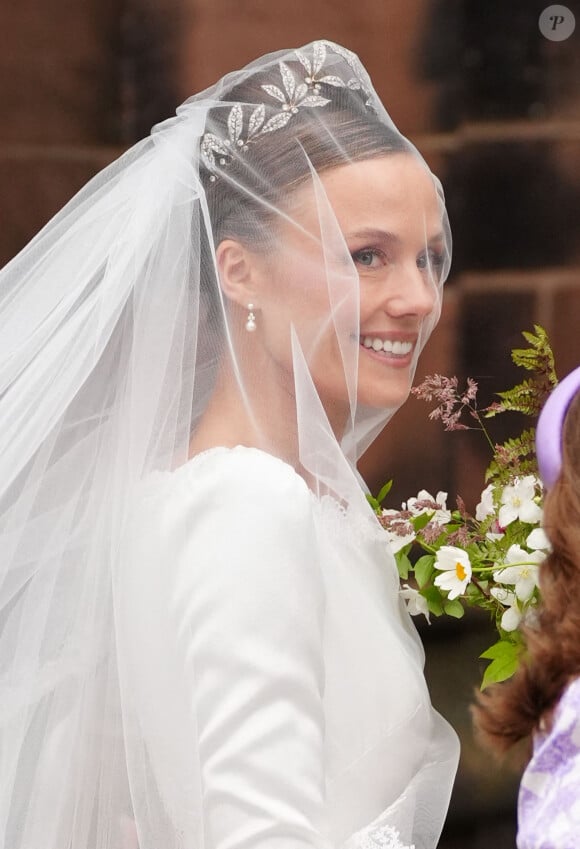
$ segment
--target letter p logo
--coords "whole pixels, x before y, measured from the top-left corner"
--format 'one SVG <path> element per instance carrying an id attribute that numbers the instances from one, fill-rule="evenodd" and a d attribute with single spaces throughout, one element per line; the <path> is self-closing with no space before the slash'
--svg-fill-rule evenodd
<path id="1" fill-rule="evenodd" d="M 573 13 L 568 7 L 561 5 L 551 5 L 544 9 L 539 18 L 538 24 L 541 34 L 546 38 L 552 41 L 561 41 L 565 40 L 571 36 L 575 29 L 575 18 Z"/>

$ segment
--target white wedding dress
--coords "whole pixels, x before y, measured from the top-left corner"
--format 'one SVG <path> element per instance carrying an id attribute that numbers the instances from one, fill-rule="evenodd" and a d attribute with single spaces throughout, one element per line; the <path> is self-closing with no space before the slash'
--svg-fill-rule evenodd
<path id="1" fill-rule="evenodd" d="M 207 450 L 173 472 L 152 474 L 136 497 L 125 539 L 124 565 L 117 622 L 123 696 L 134 707 L 124 722 L 143 740 L 143 787 L 133 790 L 159 798 L 175 833 L 181 835 L 184 849 L 371 849 L 432 848 L 437 845 L 457 764 L 458 746 L 455 734 L 431 706 L 422 670 L 424 652 L 399 595 L 396 567 L 372 513 L 356 521 L 329 496 L 317 500 L 291 466 L 257 449 L 239 447 Z"/>

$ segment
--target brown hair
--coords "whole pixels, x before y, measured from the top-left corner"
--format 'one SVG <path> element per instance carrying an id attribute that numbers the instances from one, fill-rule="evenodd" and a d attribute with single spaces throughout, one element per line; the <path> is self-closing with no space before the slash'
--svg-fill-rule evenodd
<path id="1" fill-rule="evenodd" d="M 205 189 L 216 244 L 224 238 L 235 238 L 257 247 L 268 247 L 274 217 L 272 207 L 278 208 L 287 194 L 310 178 L 312 168 L 319 173 L 347 163 L 414 149 L 411 144 L 397 131 L 376 97 L 361 89 L 342 88 L 320 81 L 316 93 L 330 102 L 320 107 L 301 106 L 283 128 L 259 136 L 241 150 L 231 145 L 232 152 L 223 166 L 212 171 L 202 162 L 200 176 Z M 279 65 L 275 62 L 250 73 L 245 79 L 222 96 L 222 100 L 209 111 L 205 129 L 222 140 L 228 139 L 228 118 L 234 104 L 242 105 L 244 131 L 252 112 L 257 106 L 271 102 L 266 108 L 265 121 L 279 113 L 282 106 L 264 91 L 263 86 L 281 86 Z M 345 81 L 353 77 L 353 70 L 341 55 L 332 53 L 332 73 Z M 305 71 L 298 61 L 286 60 L 285 64 L 295 75 L 297 80 L 304 78 Z"/>
<path id="2" fill-rule="evenodd" d="M 516 743 L 534 733 L 542 719 L 548 719 L 569 681 L 580 674 L 580 393 L 570 405 L 563 427 L 563 461 L 560 476 L 545 499 L 544 526 L 553 549 L 540 568 L 541 603 L 536 621 L 524 629 L 527 646 L 527 658 L 513 678 L 503 683 L 494 685 L 478 696 L 473 712 L 476 727 L 485 743 L 498 752 L 505 752 Z"/>
<path id="3" fill-rule="evenodd" d="M 215 168 L 209 168 L 201 157 L 199 176 L 206 193 L 212 233 L 212 245 L 205 229 L 197 235 L 202 252 L 210 254 L 223 239 L 232 238 L 254 250 L 269 251 L 274 247 L 276 220 L 289 193 L 311 178 L 311 168 L 320 173 L 349 163 L 400 152 L 411 152 L 415 149 L 397 130 L 376 96 L 361 88 L 337 87 L 321 81 L 316 93 L 330 102 L 320 107 L 301 106 L 282 129 L 261 135 L 242 149 L 230 144 L 231 153 L 222 166 L 217 155 Z M 207 115 L 205 131 L 224 141 L 229 139 L 228 119 L 234 106 L 241 105 L 243 117 L 243 138 L 247 138 L 247 130 L 251 114 L 260 104 L 265 106 L 265 123 L 281 111 L 281 104 L 267 94 L 262 86 L 282 85 L 278 60 L 254 70 L 250 67 L 240 83 L 222 91 Z M 206 320 L 220 326 L 222 318 L 221 308 L 214 295 L 217 290 L 213 262 L 202 262 L 205 272 L 201 289 Z M 343 56 L 329 48 L 332 73 L 344 81 L 353 79 L 353 68 Z M 298 60 L 286 59 L 285 63 L 298 80 L 304 78 L 305 71 Z"/>

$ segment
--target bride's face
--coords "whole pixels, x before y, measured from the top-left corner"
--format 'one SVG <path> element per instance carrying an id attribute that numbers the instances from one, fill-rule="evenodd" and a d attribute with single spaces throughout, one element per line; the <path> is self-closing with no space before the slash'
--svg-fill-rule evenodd
<path id="1" fill-rule="evenodd" d="M 294 326 L 318 392 L 328 412 L 346 407 L 348 395 L 345 377 L 345 363 L 358 363 L 357 400 L 361 404 L 378 408 L 398 406 L 408 395 L 423 322 L 438 306 L 436 280 L 445 258 L 441 206 L 431 174 L 411 153 L 396 153 L 335 168 L 320 175 L 321 191 L 315 192 L 311 184 L 292 193 L 288 203 L 288 219 L 279 224 L 277 246 L 266 256 L 257 299 L 259 330 L 256 341 L 265 347 L 268 357 L 283 374 L 291 376 L 293 370 L 289 327 Z M 359 316 L 356 320 L 356 298 L 359 302 Z"/>

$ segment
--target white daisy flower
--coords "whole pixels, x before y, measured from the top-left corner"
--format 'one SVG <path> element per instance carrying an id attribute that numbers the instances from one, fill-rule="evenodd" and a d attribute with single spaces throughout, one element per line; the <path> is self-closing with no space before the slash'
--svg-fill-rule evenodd
<path id="1" fill-rule="evenodd" d="M 441 524 L 447 524 L 451 519 L 451 512 L 446 507 L 447 493 L 440 490 L 435 497 L 425 490 L 420 490 L 416 498 L 409 498 L 407 503 L 402 505 L 403 509 L 407 509 L 415 516 L 421 515 L 427 513 L 433 513 L 431 521 Z"/>
<path id="2" fill-rule="evenodd" d="M 526 540 L 526 544 L 530 549 L 547 552 L 551 551 L 551 545 L 543 528 L 535 528 L 528 536 Z"/>
<path id="3" fill-rule="evenodd" d="M 489 484 L 482 492 L 480 502 L 477 504 L 476 509 L 475 517 L 478 521 L 482 521 L 494 513 L 493 489 L 493 485 Z"/>
<path id="4" fill-rule="evenodd" d="M 434 579 L 434 584 L 442 590 L 447 591 L 449 600 L 453 600 L 463 594 L 471 579 L 472 573 L 472 568 L 469 556 L 466 551 L 454 546 L 442 546 L 437 552 L 435 564 L 435 568 L 442 572 Z"/>
<path id="5" fill-rule="evenodd" d="M 418 591 L 407 584 L 403 584 L 403 588 L 399 591 L 401 596 L 405 601 L 406 607 L 410 615 L 415 616 L 422 613 L 430 624 L 430 615 L 427 601 Z"/>
<path id="6" fill-rule="evenodd" d="M 501 626 L 503 630 L 510 632 L 517 629 L 522 619 L 522 614 L 519 608 L 516 594 L 508 590 L 504 587 L 495 587 L 490 590 L 490 594 L 499 601 L 507 608 L 504 612 L 501 619 Z"/>
<path id="7" fill-rule="evenodd" d="M 498 517 L 500 525 L 504 528 L 517 519 L 523 522 L 533 524 L 540 522 L 542 517 L 542 509 L 535 501 L 537 478 L 533 475 L 529 475 L 520 479 L 516 479 L 513 484 L 508 485 L 503 489 L 501 497 L 501 504 Z"/>
<path id="8" fill-rule="evenodd" d="M 507 566 L 494 573 L 495 581 L 502 584 L 514 585 L 516 597 L 523 602 L 530 599 L 536 586 L 538 586 L 539 566 L 545 556 L 544 551 L 535 551 L 529 552 L 518 545 L 512 544 L 506 554 L 506 560 Z"/>

